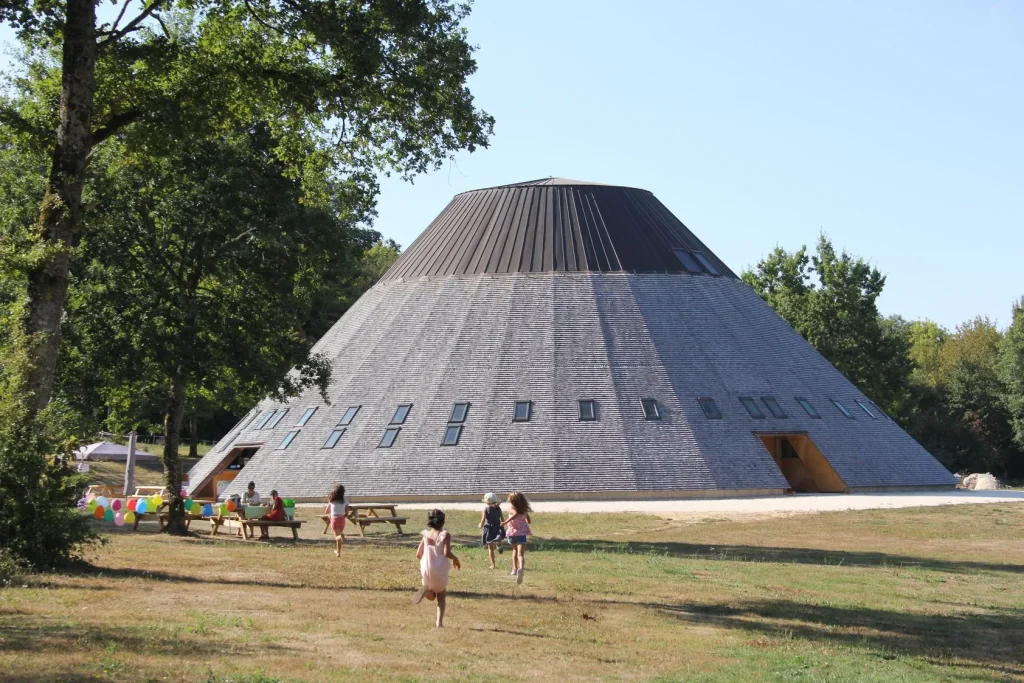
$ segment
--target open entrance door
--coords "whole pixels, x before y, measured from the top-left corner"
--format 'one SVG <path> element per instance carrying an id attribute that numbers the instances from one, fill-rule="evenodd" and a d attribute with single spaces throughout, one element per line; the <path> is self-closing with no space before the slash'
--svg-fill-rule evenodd
<path id="1" fill-rule="evenodd" d="M 258 450 L 262 444 L 249 445 L 236 447 L 228 452 L 212 473 L 198 489 L 190 492 L 192 497 L 203 499 L 219 499 L 220 493 L 240 472 L 248 461 Z"/>
<path id="2" fill-rule="evenodd" d="M 844 493 L 848 490 L 845 484 L 826 459 L 806 434 L 773 434 L 757 434 L 769 451 L 793 491 L 800 493 Z"/>

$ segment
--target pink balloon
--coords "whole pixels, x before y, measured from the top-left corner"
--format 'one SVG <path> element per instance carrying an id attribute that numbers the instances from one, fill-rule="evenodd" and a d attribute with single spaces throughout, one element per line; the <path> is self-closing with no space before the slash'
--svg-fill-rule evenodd
<path id="1" fill-rule="evenodd" d="M 187 497 L 187 492 L 185 488 L 182 488 L 180 491 L 180 497 L 185 498 Z"/>
<path id="2" fill-rule="evenodd" d="M 116 512 L 114 518 L 114 522 L 117 527 L 121 527 L 125 524 L 125 520 L 123 514 L 119 512 Z"/>
<path id="3" fill-rule="evenodd" d="M 114 499 L 111 504 L 111 509 L 115 511 L 115 512 L 119 511 L 122 507 L 122 503 L 120 499 Z"/>

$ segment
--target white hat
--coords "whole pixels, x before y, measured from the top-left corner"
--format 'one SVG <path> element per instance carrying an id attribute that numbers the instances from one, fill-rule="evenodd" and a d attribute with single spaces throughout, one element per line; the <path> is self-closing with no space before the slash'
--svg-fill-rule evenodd
<path id="1" fill-rule="evenodd" d="M 487 492 L 483 498 L 483 502 L 489 505 L 494 505 L 500 502 L 498 496 L 492 492 Z"/>

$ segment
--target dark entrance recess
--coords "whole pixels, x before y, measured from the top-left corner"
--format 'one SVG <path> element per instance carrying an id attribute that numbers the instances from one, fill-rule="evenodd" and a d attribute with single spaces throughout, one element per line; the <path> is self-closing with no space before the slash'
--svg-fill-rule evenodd
<path id="1" fill-rule="evenodd" d="M 260 445 L 244 446 L 231 449 L 225 456 L 220 465 L 216 468 L 212 477 L 200 490 L 190 492 L 191 496 L 201 498 L 214 498 L 217 494 L 218 482 L 225 482 L 220 485 L 225 485 L 236 477 L 244 467 L 252 456 L 259 450 Z"/>
<path id="2" fill-rule="evenodd" d="M 771 454 L 776 463 L 792 490 L 798 493 L 844 493 L 848 490 L 845 484 L 826 459 L 806 434 L 794 434 L 762 433 L 757 435 Z"/>

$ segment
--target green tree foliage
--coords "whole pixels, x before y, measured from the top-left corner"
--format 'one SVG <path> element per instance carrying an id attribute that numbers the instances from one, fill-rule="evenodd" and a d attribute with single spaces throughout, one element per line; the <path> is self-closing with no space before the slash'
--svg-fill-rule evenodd
<path id="1" fill-rule="evenodd" d="M 1003 387 L 1004 404 L 1013 430 L 1015 443 L 1020 452 L 1024 452 L 1024 296 L 1013 307 L 1012 323 L 1006 331 L 1001 344 L 998 371 Z M 1024 462 L 1017 462 L 1017 469 L 1021 470 L 1019 476 L 1024 477 Z"/>
<path id="2" fill-rule="evenodd" d="M 940 383 L 942 374 L 941 359 L 941 350 L 949 335 L 946 329 L 929 320 L 909 322 L 907 331 L 910 343 L 910 358 L 914 366 L 912 373 L 912 380 L 917 384 L 936 388 Z"/>
<path id="3" fill-rule="evenodd" d="M 52 390 L 62 314 L 68 282 L 70 248 L 84 228 L 82 196 L 94 147 L 118 135 L 133 149 L 153 156 L 183 137 L 226 135 L 260 121 L 268 122 L 276 145 L 275 153 L 295 177 L 306 180 L 306 194 L 327 193 L 329 188 L 315 186 L 327 170 L 366 193 L 374 192 L 377 172 L 394 171 L 410 176 L 436 166 L 457 150 L 486 145 L 493 119 L 476 108 L 465 81 L 476 68 L 462 23 L 469 10 L 468 4 L 439 0 L 411 0 L 369 3 L 356 0 L 151 0 L 140 5 L 120 0 L 116 21 L 97 19 L 97 0 L 0 0 L 0 21 L 10 22 L 35 53 L 17 102 L 0 103 L 0 119 L 25 142 L 46 150 L 50 166 L 36 222 L 37 236 L 47 253 L 27 269 L 27 298 L 21 322 L 29 344 L 29 386 L 35 410 L 47 404 Z"/>
<path id="4" fill-rule="evenodd" d="M 131 397 L 159 397 L 165 437 L 163 460 L 168 488 L 175 493 L 181 488 L 177 446 L 188 399 L 205 395 L 221 402 L 229 392 L 256 398 L 272 390 L 284 398 L 314 384 L 325 390 L 330 369 L 326 359 L 311 353 L 311 343 L 300 330 L 324 288 L 325 275 L 337 281 L 357 269 L 361 256 L 377 236 L 359 226 L 373 207 L 366 195 L 343 184 L 329 190 L 330 201 L 311 205 L 300 181 L 289 177 L 273 152 L 277 144 L 268 128 L 258 127 L 216 139 L 188 139 L 159 156 L 123 153 L 113 147 L 96 163 L 96 203 L 86 214 L 91 226 L 79 248 L 67 313 L 70 339 L 76 340 L 73 375 L 103 366 L 103 384 L 131 409 Z M 181 498 L 172 494 L 173 516 L 182 521 Z M 293 365 L 283 384 L 280 375 Z"/>
<path id="5" fill-rule="evenodd" d="M 907 396 L 911 368 L 907 336 L 898 321 L 887 321 L 880 316 L 876 303 L 885 283 L 885 277 L 869 264 L 844 252 L 837 253 L 829 239 L 821 235 L 814 256 L 809 256 L 805 246 L 793 253 L 778 247 L 752 270 L 743 273 L 742 278 L 783 317 L 786 321 L 862 391 L 890 413 L 898 413 Z"/>

